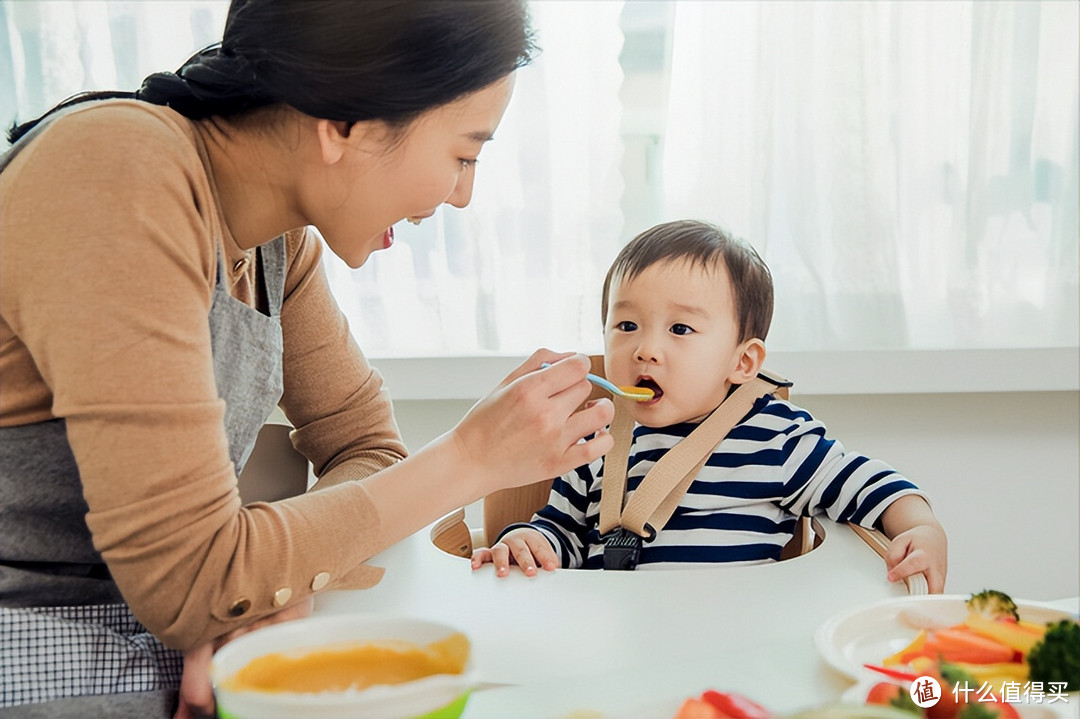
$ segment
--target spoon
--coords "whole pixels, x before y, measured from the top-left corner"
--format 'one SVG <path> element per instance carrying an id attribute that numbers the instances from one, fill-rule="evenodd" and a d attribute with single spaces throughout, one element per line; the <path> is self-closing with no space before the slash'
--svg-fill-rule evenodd
<path id="1" fill-rule="evenodd" d="M 590 373 L 586 377 L 592 383 L 618 396 L 620 396 L 640 402 L 652 400 L 654 394 L 653 390 L 646 388 L 630 386 L 617 386 L 604 378 L 594 374 Z M 546 368 L 551 365 L 548 363 L 542 363 L 542 367 Z"/>

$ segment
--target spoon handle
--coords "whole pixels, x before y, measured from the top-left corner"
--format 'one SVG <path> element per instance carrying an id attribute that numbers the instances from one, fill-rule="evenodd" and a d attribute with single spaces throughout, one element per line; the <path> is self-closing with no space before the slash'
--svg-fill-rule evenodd
<path id="1" fill-rule="evenodd" d="M 640 393 L 631 393 L 612 383 L 609 380 L 589 372 L 586 376 L 589 381 L 598 386 L 616 395 L 638 401 L 643 401 L 649 399 L 653 393 L 649 390 L 645 390 Z M 550 363 L 542 363 L 542 368 L 548 368 Z"/>
<path id="2" fill-rule="evenodd" d="M 594 384 L 607 390 L 617 395 L 624 396 L 629 396 L 627 393 L 606 379 L 594 374 L 591 373 L 587 374 L 587 379 Z"/>

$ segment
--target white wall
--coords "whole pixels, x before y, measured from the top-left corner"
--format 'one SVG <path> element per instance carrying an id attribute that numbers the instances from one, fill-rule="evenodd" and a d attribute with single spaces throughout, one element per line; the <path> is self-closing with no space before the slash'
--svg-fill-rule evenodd
<path id="1" fill-rule="evenodd" d="M 1080 594 L 1080 391 L 1063 392 L 863 395 L 793 395 L 793 400 L 815 413 L 848 449 L 881 458 L 912 478 L 929 493 L 950 537 L 950 564 L 946 592 L 961 594 L 994 587 L 1022 599 L 1049 600 Z M 473 403 L 466 400 L 397 400 L 395 404 L 399 425 L 409 448 L 417 448 L 453 425 Z"/>

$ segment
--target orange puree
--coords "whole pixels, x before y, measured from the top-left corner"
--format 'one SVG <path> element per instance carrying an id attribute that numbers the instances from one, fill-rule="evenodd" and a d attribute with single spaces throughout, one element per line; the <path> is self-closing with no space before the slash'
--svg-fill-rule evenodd
<path id="1" fill-rule="evenodd" d="M 225 682 L 226 686 L 233 691 L 291 692 L 308 693 L 361 689 L 380 684 L 398 684 L 437 674 L 462 674 L 469 652 L 469 642 L 463 634 L 457 633 L 425 646 L 403 641 L 381 641 L 376 643 L 331 645 L 326 648 L 297 655 L 274 653 L 254 659 Z"/>

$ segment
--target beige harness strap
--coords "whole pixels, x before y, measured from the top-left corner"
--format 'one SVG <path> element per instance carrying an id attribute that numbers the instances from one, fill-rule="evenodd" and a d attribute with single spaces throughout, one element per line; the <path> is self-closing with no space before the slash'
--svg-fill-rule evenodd
<path id="1" fill-rule="evenodd" d="M 602 536 L 621 526 L 648 540 L 663 528 L 697 474 L 714 449 L 731 430 L 750 410 L 759 398 L 777 390 L 777 384 L 760 376 L 740 386 L 689 435 L 674 446 L 649 471 L 623 508 L 629 450 L 632 443 L 634 422 L 625 403 L 629 401 L 621 398 L 616 402 L 616 414 L 610 428 L 615 444 L 606 457 L 600 507 L 599 531 Z"/>
<path id="2" fill-rule="evenodd" d="M 615 444 L 605 457 L 603 473 L 604 473 L 601 495 L 599 525 L 599 534 L 603 536 L 619 526 L 625 494 L 626 476 L 629 452 L 633 437 L 633 430 L 635 423 L 629 409 L 629 403 L 635 401 L 620 397 L 612 397 L 615 407 L 615 414 L 609 429 Z"/>

